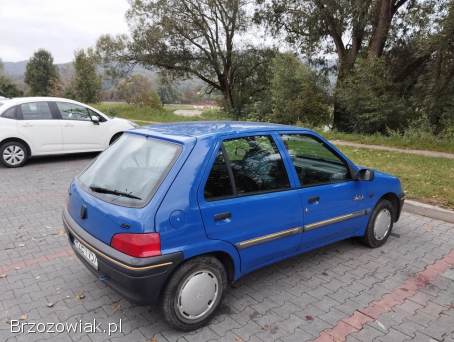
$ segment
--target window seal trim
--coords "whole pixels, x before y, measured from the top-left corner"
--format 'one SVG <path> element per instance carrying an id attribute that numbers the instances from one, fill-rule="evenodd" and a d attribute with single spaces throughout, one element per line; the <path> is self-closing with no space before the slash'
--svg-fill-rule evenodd
<path id="1" fill-rule="evenodd" d="M 237 196 L 237 189 L 236 184 L 231 165 L 230 159 L 225 149 L 224 143 L 222 141 L 220 149 L 222 152 L 230 180 L 230 184 L 232 189 L 232 196 Z M 212 168 L 214 164 L 215 163 L 213 163 Z M 210 168 L 210 172 L 211 174 L 211 170 Z"/>

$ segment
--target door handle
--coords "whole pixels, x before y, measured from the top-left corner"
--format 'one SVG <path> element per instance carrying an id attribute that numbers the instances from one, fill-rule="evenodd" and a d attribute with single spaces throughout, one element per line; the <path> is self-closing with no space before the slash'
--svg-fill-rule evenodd
<path id="1" fill-rule="evenodd" d="M 30 123 L 25 123 L 21 126 L 24 127 L 32 127 L 34 126 Z"/>
<path id="2" fill-rule="evenodd" d="M 309 197 L 308 199 L 308 203 L 311 204 L 318 204 L 320 200 L 320 197 L 318 196 L 312 196 L 314 197 Z"/>
<path id="3" fill-rule="evenodd" d="M 65 124 L 64 127 L 74 127 L 74 125 L 72 124 Z"/>
<path id="4" fill-rule="evenodd" d="M 223 221 L 231 218 L 231 213 L 229 212 L 222 212 L 224 213 L 219 213 L 214 215 L 214 221 Z"/>

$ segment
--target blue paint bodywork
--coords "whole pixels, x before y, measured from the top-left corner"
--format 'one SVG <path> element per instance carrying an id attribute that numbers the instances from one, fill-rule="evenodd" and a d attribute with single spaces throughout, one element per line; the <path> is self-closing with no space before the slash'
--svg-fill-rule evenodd
<path id="1" fill-rule="evenodd" d="M 182 153 L 159 187 L 151 201 L 142 208 L 128 208 L 108 203 L 94 197 L 83 189 L 76 179 L 71 184 L 67 209 L 72 218 L 86 231 L 97 239 L 109 245 L 114 234 L 125 232 L 135 233 L 160 232 L 162 254 L 182 252 L 185 260 L 202 254 L 217 253 L 229 257 L 233 266 L 233 281 L 253 270 L 300 253 L 351 237 L 364 235 L 371 211 L 383 196 L 394 196 L 397 200 L 403 192 L 397 177 L 376 171 L 373 181 L 352 180 L 339 183 L 309 187 L 302 187 L 280 136 L 283 133 L 303 133 L 319 139 L 346 162 L 354 174 L 360 169 L 329 142 L 311 130 L 290 126 L 260 123 L 228 122 L 196 122 L 155 125 L 130 131 L 125 134 L 138 134 L 150 137 L 164 139 L 182 145 Z M 291 186 L 290 190 L 244 196 L 208 202 L 203 195 L 205 183 L 219 148 L 223 140 L 250 135 L 271 135 L 279 149 L 288 174 Z M 328 225 L 319 229 L 302 232 L 242 249 L 235 247 L 237 243 L 274 233 L 294 227 L 298 227 L 362 210 L 368 211 L 366 215 Z M 214 222 L 213 215 L 228 211 L 233 215 L 230 219 Z M 88 217 L 85 221 L 79 217 L 81 205 L 87 206 Z M 314 204 L 309 204 L 307 199 L 314 196 L 321 198 Z M 359 194 L 365 197 L 357 202 L 352 198 Z M 130 227 L 126 230 L 121 227 L 125 223 Z"/>

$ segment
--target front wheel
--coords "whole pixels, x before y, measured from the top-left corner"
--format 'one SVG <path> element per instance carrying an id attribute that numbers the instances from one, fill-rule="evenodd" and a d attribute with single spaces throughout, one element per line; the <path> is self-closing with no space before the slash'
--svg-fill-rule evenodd
<path id="1" fill-rule="evenodd" d="M 222 297 L 227 284 L 227 277 L 225 269 L 221 262 L 217 259 L 213 257 L 199 257 L 189 261 L 184 264 L 173 274 L 166 287 L 163 293 L 162 302 L 162 308 L 165 319 L 172 326 L 177 329 L 184 331 L 189 331 L 197 329 L 203 326 L 213 317 L 214 313 L 221 303 Z"/>
<path id="2" fill-rule="evenodd" d="M 381 200 L 376 206 L 370 218 L 367 229 L 365 235 L 362 240 L 366 245 L 370 247 L 375 248 L 379 247 L 385 244 L 390 235 L 392 231 L 393 226 L 394 208 L 391 202 L 387 200 Z"/>
<path id="3" fill-rule="evenodd" d="M 9 168 L 13 168 L 22 167 L 27 161 L 29 157 L 28 151 L 26 147 L 23 143 L 16 141 L 11 141 L 5 143 L 0 146 L 0 160 L 3 165 Z"/>

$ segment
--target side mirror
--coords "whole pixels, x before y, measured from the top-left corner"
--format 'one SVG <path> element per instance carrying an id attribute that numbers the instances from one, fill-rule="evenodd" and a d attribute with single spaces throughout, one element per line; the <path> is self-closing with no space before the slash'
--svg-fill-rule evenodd
<path id="1" fill-rule="evenodd" d="M 365 168 L 364 169 L 360 169 L 356 174 L 355 180 L 365 181 L 372 181 L 374 178 L 374 170 L 373 170 Z"/>
<path id="2" fill-rule="evenodd" d="M 91 116 L 91 121 L 94 123 L 92 124 L 99 125 L 100 122 L 99 117 L 95 116 Z"/>

